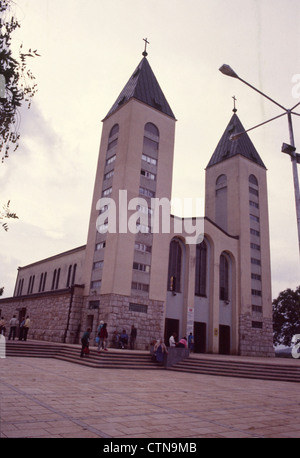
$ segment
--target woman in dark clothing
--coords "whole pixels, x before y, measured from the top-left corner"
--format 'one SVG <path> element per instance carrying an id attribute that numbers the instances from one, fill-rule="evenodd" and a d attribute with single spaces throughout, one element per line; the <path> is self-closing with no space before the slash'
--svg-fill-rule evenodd
<path id="1" fill-rule="evenodd" d="M 87 356 L 89 353 L 89 340 L 91 329 L 92 328 L 88 328 L 84 333 L 81 340 L 82 345 L 80 357 L 83 357 L 85 353 Z"/>

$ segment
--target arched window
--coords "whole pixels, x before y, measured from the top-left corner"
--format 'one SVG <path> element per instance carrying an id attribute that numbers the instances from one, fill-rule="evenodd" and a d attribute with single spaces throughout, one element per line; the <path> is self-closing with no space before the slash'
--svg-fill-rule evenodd
<path id="1" fill-rule="evenodd" d="M 227 258 L 225 254 L 221 254 L 220 259 L 219 279 L 220 289 L 220 300 L 228 301 L 229 297 L 229 263 Z"/>
<path id="2" fill-rule="evenodd" d="M 252 174 L 252 175 L 249 176 L 249 183 L 253 184 L 257 186 L 258 186 L 258 181 L 256 177 Z"/>
<path id="3" fill-rule="evenodd" d="M 157 162 L 158 155 L 159 141 L 159 132 L 157 128 L 154 124 L 150 123 L 145 124 L 144 132 L 143 151 L 143 155 L 144 155 L 143 159 L 148 161 L 145 157 L 147 158 L 151 158 L 155 161 Z"/>
<path id="4" fill-rule="evenodd" d="M 207 261 L 207 245 L 205 241 L 200 242 L 202 243 L 196 245 L 196 258 L 195 281 L 195 295 L 202 296 L 206 296 L 206 283 Z"/>
<path id="5" fill-rule="evenodd" d="M 119 125 L 117 124 L 115 124 L 112 128 L 109 135 L 109 138 L 113 137 L 113 136 L 119 132 Z"/>
<path id="6" fill-rule="evenodd" d="M 226 231 L 227 231 L 227 176 L 223 174 L 217 178 L 216 183 L 216 204 L 215 213 L 216 211 L 215 218 L 216 224 Z"/>
<path id="7" fill-rule="evenodd" d="M 149 133 L 157 137 L 159 137 L 159 131 L 157 127 L 152 123 L 147 123 L 145 126 L 145 133 Z"/>
<path id="8" fill-rule="evenodd" d="M 168 279 L 168 285 L 167 290 L 175 292 L 180 292 L 181 286 L 181 276 L 182 254 L 182 249 L 179 240 L 173 239 L 170 244 L 169 260 Z"/>

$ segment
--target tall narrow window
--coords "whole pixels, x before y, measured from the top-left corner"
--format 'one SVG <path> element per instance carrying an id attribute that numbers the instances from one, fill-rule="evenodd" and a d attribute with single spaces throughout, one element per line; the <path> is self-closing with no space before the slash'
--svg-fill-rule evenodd
<path id="1" fill-rule="evenodd" d="M 219 278 L 220 284 L 220 300 L 228 301 L 229 297 L 229 265 L 227 257 L 223 254 L 220 257 L 220 280 Z"/>
<path id="2" fill-rule="evenodd" d="M 181 276 L 182 254 L 182 249 L 179 240 L 175 239 L 171 241 L 170 247 L 169 258 L 168 283 L 168 290 L 175 292 L 180 292 L 181 288 Z"/>
<path id="3" fill-rule="evenodd" d="M 196 245 L 196 258 L 195 281 L 195 294 L 201 296 L 206 296 L 206 282 L 207 260 L 207 245 L 205 241 L 202 241 L 202 243 Z"/>
<path id="4" fill-rule="evenodd" d="M 223 230 L 227 231 L 227 176 L 223 174 L 217 178 L 216 183 L 216 199 L 215 218 L 216 224 L 220 226 Z"/>

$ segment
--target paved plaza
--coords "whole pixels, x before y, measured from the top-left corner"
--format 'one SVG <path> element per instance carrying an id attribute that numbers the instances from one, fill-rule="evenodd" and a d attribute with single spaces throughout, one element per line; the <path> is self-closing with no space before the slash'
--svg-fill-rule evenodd
<path id="1" fill-rule="evenodd" d="M 0 438 L 119 438 L 123 439 L 136 438 L 171 439 L 182 438 L 300 438 L 300 392 L 298 383 L 257 380 L 183 373 L 161 370 L 97 369 L 52 359 L 8 357 L 0 360 L 0 380 L 1 384 L 0 401 Z"/>

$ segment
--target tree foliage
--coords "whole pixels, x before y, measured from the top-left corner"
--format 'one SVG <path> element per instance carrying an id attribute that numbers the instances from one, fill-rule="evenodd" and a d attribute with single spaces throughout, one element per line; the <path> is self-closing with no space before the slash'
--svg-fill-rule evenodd
<path id="1" fill-rule="evenodd" d="M 28 58 L 38 56 L 37 50 L 33 50 L 24 51 L 22 43 L 20 46 L 18 58 L 13 57 L 11 46 L 11 35 L 20 25 L 12 11 L 14 4 L 13 0 L 0 0 L 0 93 L 0 153 L 2 156 L 2 162 L 9 156 L 9 152 L 11 148 L 15 151 L 19 145 L 18 141 L 20 137 L 19 131 L 20 119 L 19 109 L 24 102 L 30 109 L 31 99 L 37 91 L 37 86 L 35 82 L 35 78 L 32 73 L 27 67 L 27 62 Z"/>
<path id="2" fill-rule="evenodd" d="M 280 293 L 277 299 L 273 300 L 273 322 L 274 340 L 274 344 L 282 344 L 288 346 L 290 346 L 293 335 L 300 333 L 300 286 L 298 286 L 294 292 L 292 289 L 286 289 Z"/>
<path id="3" fill-rule="evenodd" d="M 7 201 L 9 202 L 5 205 L 3 205 L 1 210 L 0 211 L 0 220 L 6 219 L 10 219 L 10 218 L 14 219 L 18 219 L 18 217 L 16 214 L 16 213 L 11 212 L 9 206 L 10 208 L 10 201 Z M 8 231 L 8 225 L 6 222 L 2 222 L 0 223 L 5 231 Z"/>

